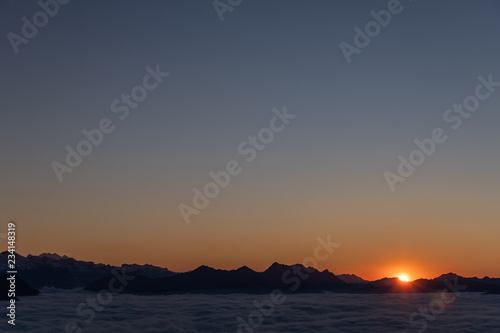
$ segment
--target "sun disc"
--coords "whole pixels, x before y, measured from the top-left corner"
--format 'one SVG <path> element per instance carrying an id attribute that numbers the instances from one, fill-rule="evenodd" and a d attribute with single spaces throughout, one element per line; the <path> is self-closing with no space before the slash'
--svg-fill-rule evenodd
<path id="1" fill-rule="evenodd" d="M 399 276 L 399 278 L 401 281 L 408 282 L 409 280 L 407 276 L 403 275 L 401 276 Z"/>

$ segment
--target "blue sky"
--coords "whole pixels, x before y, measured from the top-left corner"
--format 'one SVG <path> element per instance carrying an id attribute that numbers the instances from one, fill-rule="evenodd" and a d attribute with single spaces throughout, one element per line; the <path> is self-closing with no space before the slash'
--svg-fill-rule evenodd
<path id="1" fill-rule="evenodd" d="M 384 171 L 397 169 L 399 155 L 409 154 L 415 147 L 413 140 L 427 138 L 435 127 L 444 127 L 443 112 L 475 91 L 478 76 L 491 74 L 500 82 L 498 34 L 500 6 L 496 1 L 401 1 L 404 10 L 348 64 L 338 46 L 342 41 L 353 43 L 355 25 L 361 27 L 373 19 L 369 11 L 387 9 L 387 1 L 244 1 L 220 21 L 210 1 L 178 1 L 150 2 L 128 1 L 87 2 L 75 0 L 61 6 L 59 11 L 16 55 L 7 37 L 3 38 L 0 58 L 2 181 L 0 218 L 23 220 L 27 252 L 46 252 L 46 243 L 53 244 L 51 250 L 108 261 L 119 261 L 115 256 L 101 254 L 108 248 L 125 248 L 144 225 L 146 235 L 168 234 L 169 251 L 189 241 L 203 244 L 184 254 L 190 266 L 202 258 L 221 264 L 222 250 L 206 257 L 199 255 L 210 237 L 226 244 L 248 240 L 252 243 L 264 242 L 262 253 L 276 243 L 275 237 L 263 241 L 264 235 L 277 235 L 281 229 L 289 239 L 274 256 L 289 260 L 299 259 L 307 248 L 295 247 L 301 233 L 312 239 L 327 230 L 338 233 L 346 245 L 365 242 L 356 230 L 371 230 L 375 224 L 406 235 L 417 225 L 432 226 L 449 218 L 466 227 L 473 216 L 479 217 L 480 236 L 488 237 L 494 225 L 498 195 L 498 134 L 500 91 L 490 97 L 438 150 L 395 194 L 390 192 L 383 176 Z M 272 109 L 285 107 L 297 117 L 213 203 L 187 232 L 177 205 L 192 198 L 192 189 L 209 181 L 208 172 L 222 169 L 229 160 L 238 158 L 236 145 L 268 124 Z M 82 138 L 81 130 L 95 128 L 103 117 L 114 119 L 117 128 L 60 184 L 50 163 L 64 160 L 66 145 L 75 146 Z M 110 103 L 143 81 L 147 66 L 157 66 L 171 75 L 123 122 L 110 111 Z M 36 2 L 8 1 L 0 5 L 1 32 L 20 34 L 23 15 L 30 19 L 40 8 Z M 444 200 L 435 215 L 429 214 L 424 222 L 413 217 L 403 222 L 406 229 L 398 229 L 406 210 L 411 215 L 438 200 Z M 156 239 L 133 259 L 143 262 L 164 245 Z M 243 259 L 257 263 L 272 261 L 270 253 L 256 257 L 236 246 Z M 98 228 L 95 251 L 85 252 L 85 237 Z M 466 232 L 456 231 L 456 239 L 464 239 Z M 336 264 L 350 270 L 347 259 Z M 387 235 L 389 244 L 396 246 L 393 235 Z M 66 235 L 65 241 L 56 237 L 56 231 Z M 477 249 L 478 254 L 488 252 L 490 247 Z M 409 239 L 408 244 L 419 244 L 419 239 Z M 453 211 L 457 204 L 466 212 Z M 35 239 L 44 234 L 45 243 Z M 164 260 L 154 256 L 155 264 Z"/>

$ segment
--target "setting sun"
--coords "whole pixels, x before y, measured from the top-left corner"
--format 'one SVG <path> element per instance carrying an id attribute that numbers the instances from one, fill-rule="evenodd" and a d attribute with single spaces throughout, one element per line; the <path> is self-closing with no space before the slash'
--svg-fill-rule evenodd
<path id="1" fill-rule="evenodd" d="M 408 282 L 409 280 L 410 279 L 406 276 L 404 275 L 400 275 L 402 276 L 399 276 L 399 278 L 401 281 Z"/>

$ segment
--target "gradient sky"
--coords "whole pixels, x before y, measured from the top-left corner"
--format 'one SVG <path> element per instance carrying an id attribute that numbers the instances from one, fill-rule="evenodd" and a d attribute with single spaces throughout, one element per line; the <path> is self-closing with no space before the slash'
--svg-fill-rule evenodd
<path id="1" fill-rule="evenodd" d="M 148 263 L 183 272 L 203 264 L 228 269 L 245 265 L 261 271 L 276 261 L 292 265 L 313 254 L 317 237 L 329 236 L 341 246 L 318 268 L 340 273 L 354 273 L 370 280 L 406 272 L 411 278 L 432 277 L 451 271 L 467 276 L 500 276 L 499 210 L 500 188 L 498 143 L 500 139 L 500 88 L 457 131 L 451 131 L 442 119 L 444 111 L 474 92 L 479 74 L 500 80 L 498 33 L 500 29 L 500 3 L 493 1 L 402 1 L 404 10 L 347 65 L 338 43 L 353 43 L 355 25 L 362 27 L 372 19 L 369 11 L 385 9 L 388 1 L 323 1 L 245 0 L 220 21 L 210 1 L 71 1 L 15 55 L 7 36 L 8 32 L 20 33 L 23 16 L 30 18 L 40 9 L 35 1 L 10 1 L 0 3 L 1 43 L 0 111 L 1 163 L 0 220 L 4 223 L 11 219 L 17 220 L 19 254 L 55 252 L 80 259 L 113 264 Z M 244 160 L 237 152 L 238 144 L 267 125 L 274 109 L 286 106 L 290 113 L 299 115 L 252 163 L 243 164 L 243 172 L 187 226 L 183 221 L 177 206 L 192 199 L 192 189 L 211 181 L 207 172 L 222 170 L 230 159 Z M 382 174 L 387 170 L 396 171 L 398 154 L 406 156 L 416 147 L 412 140 L 428 138 L 435 127 L 445 128 L 450 138 L 392 194 Z M 93 129 L 103 117 L 113 119 L 116 129 L 60 184 L 51 167 L 52 160 L 64 162 L 66 145 L 75 146 L 83 138 L 82 129 Z M 111 102 L 141 82 L 147 66 L 159 65 L 171 75 L 123 122 L 110 109 Z"/>

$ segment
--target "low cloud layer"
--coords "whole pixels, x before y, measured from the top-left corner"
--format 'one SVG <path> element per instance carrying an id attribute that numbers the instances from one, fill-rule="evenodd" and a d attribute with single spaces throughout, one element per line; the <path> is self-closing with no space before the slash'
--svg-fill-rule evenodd
<path id="1" fill-rule="evenodd" d="M 0 324 L 0 328 L 5 332 L 61 333 L 68 322 L 75 321 L 83 332 L 168 333 L 193 332 L 237 332 L 238 326 L 237 316 L 247 320 L 248 316 L 257 309 L 252 302 L 269 300 L 269 295 L 180 295 L 156 296 L 114 295 L 113 300 L 100 311 L 95 311 L 95 317 L 88 325 L 84 321 L 87 317 L 79 316 L 76 311 L 77 306 L 89 297 L 94 297 L 95 293 L 77 290 L 66 291 L 44 288 L 38 297 L 24 297 L 17 305 L 16 327 L 13 329 L 6 324 L 6 318 Z M 276 305 L 272 314 L 264 317 L 262 324 L 254 328 L 254 332 L 407 332 L 417 332 L 420 327 L 409 325 L 409 316 L 419 308 L 428 306 L 437 294 L 402 294 L 362 295 L 326 293 L 315 294 L 286 295 L 287 298 L 283 304 Z M 425 332 L 500 332 L 500 295 L 483 295 L 475 293 L 464 293 L 433 321 L 429 321 Z"/>

